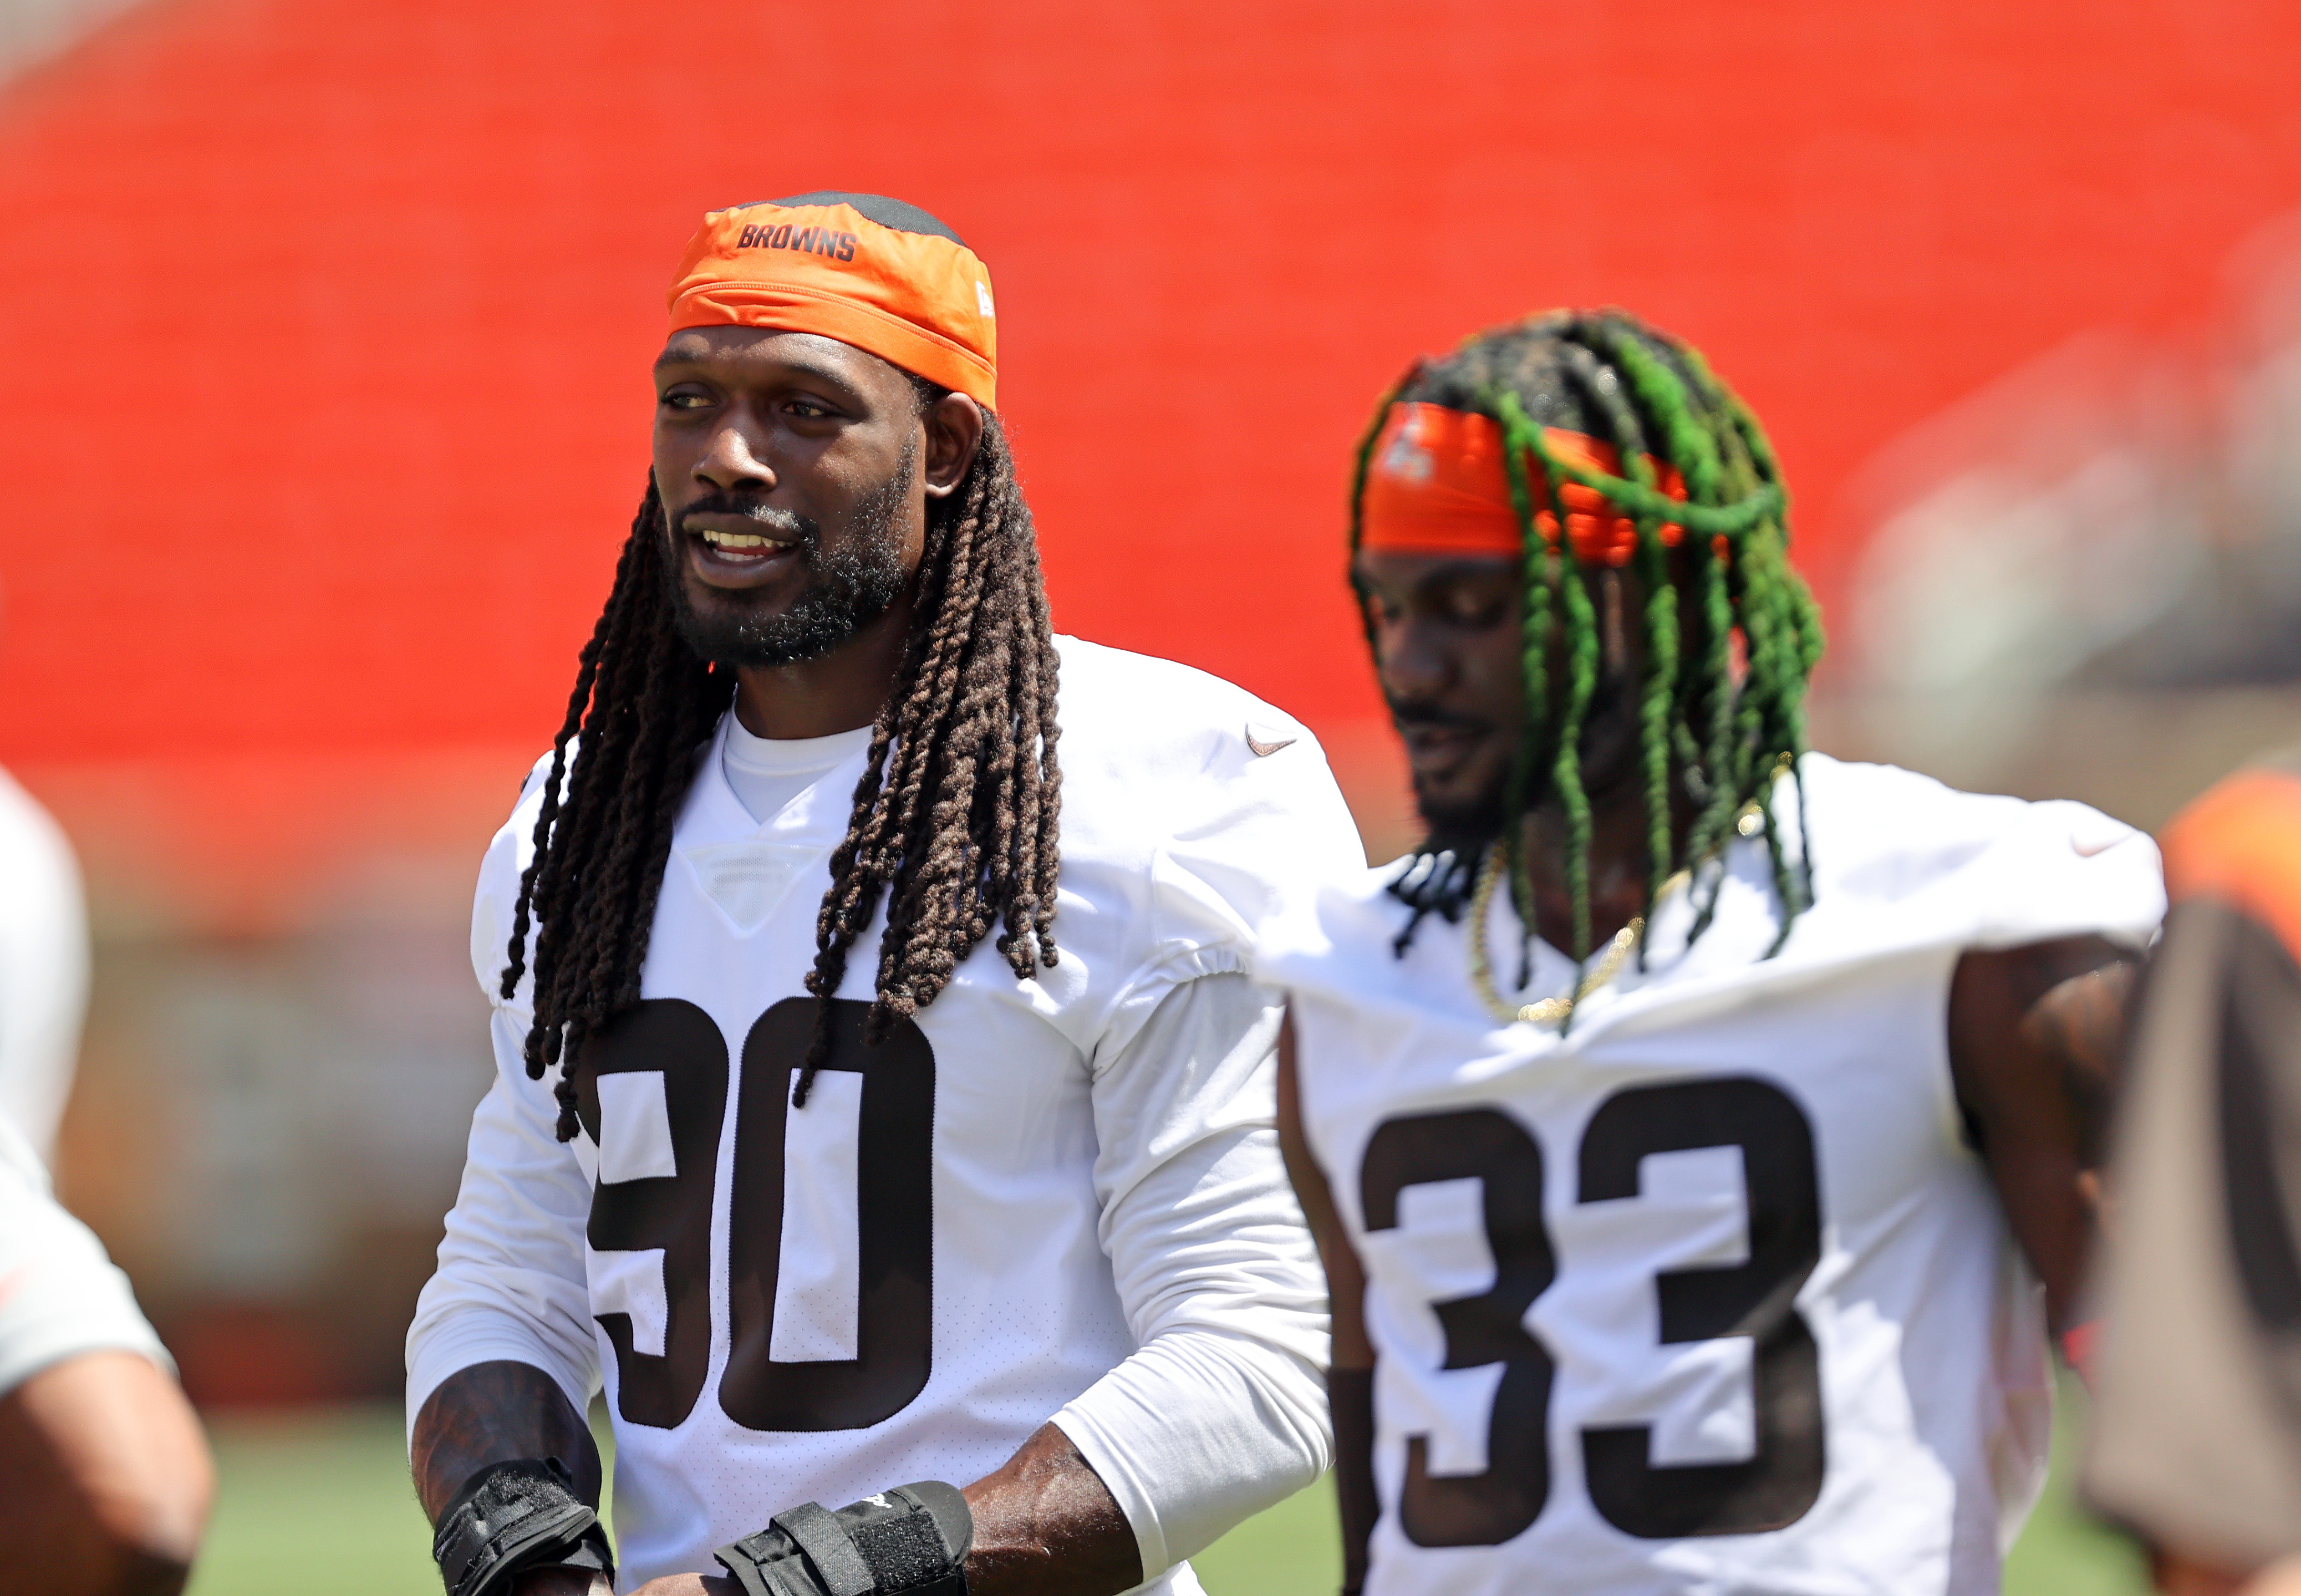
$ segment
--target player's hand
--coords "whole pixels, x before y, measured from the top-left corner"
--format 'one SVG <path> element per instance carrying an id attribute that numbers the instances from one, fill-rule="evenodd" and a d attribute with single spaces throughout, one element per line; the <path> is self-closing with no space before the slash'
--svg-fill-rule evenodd
<path id="1" fill-rule="evenodd" d="M 741 1596 L 741 1588 L 732 1578 L 717 1575 L 682 1574 L 655 1580 L 640 1588 L 632 1596 Z"/>
<path id="2" fill-rule="evenodd" d="M 613 1596 L 612 1587 L 604 1575 L 589 1569 L 544 1568 L 530 1571 L 513 1584 L 509 1596 Z"/>

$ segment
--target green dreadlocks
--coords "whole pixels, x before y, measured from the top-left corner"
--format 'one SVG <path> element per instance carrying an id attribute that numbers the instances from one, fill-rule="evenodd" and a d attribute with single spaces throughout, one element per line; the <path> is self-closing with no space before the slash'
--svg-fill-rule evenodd
<path id="1" fill-rule="evenodd" d="M 1502 814 L 1514 818 L 1552 800 L 1565 818 L 1572 954 L 1585 963 L 1591 954 L 1590 858 L 1593 822 L 1581 770 L 1581 735 L 1596 682 L 1601 644 L 1589 572 L 1563 538 L 1556 547 L 1537 527 L 1540 510 L 1567 526 L 1560 486 L 1575 481 L 1603 497 L 1635 524 L 1645 659 L 1638 710 L 1652 904 L 1679 869 L 1694 872 L 1699 906 L 1692 935 L 1708 928 L 1724 873 L 1719 857 L 1742 815 L 1761 825 L 1783 919 L 1770 957 L 1812 898 L 1812 852 L 1801 837 L 1794 870 L 1768 796 L 1785 773 L 1796 784 L 1803 815 L 1803 691 L 1824 646 L 1818 607 L 1787 560 L 1786 500 L 1773 451 L 1753 414 L 1711 372 L 1698 353 L 1620 311 L 1553 313 L 1473 336 L 1445 359 L 1419 363 L 1383 399 L 1359 447 L 1351 496 L 1351 552 L 1360 545 L 1360 511 L 1374 443 L 1393 405 L 1418 401 L 1492 417 L 1503 430 L 1509 487 L 1523 539 L 1525 589 L 1522 665 L 1527 710 Z M 1480 849 L 1432 843 L 1420 849 L 1391 889 L 1414 910 L 1397 944 L 1402 952 L 1425 914 L 1456 917 L 1468 896 Z M 1545 426 L 1584 433 L 1612 444 L 1627 474 L 1618 477 L 1560 458 L 1544 441 Z M 1534 890 L 1524 827 L 1502 825 L 1504 863 L 1530 939 Z M 1673 783 L 1686 793 L 1694 815 L 1681 844 L 1673 825 Z M 1675 469 L 1686 490 L 1682 502 L 1661 490 L 1653 461 Z M 1677 559 L 1662 537 L 1666 522 L 1685 530 Z M 1552 658 L 1564 669 L 1553 692 Z"/>

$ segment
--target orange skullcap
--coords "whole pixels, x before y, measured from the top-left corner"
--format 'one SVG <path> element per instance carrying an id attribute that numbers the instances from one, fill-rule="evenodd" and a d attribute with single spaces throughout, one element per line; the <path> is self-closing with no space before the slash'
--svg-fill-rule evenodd
<path id="1" fill-rule="evenodd" d="M 2218 898 L 2275 931 L 2288 948 L 2301 957 L 2301 775 L 2279 768 L 2254 768 L 2227 778 L 2193 802 L 2171 823 L 2160 839 L 2169 896 L 2176 903 L 2197 897 Z"/>
<path id="2" fill-rule="evenodd" d="M 1502 427 L 1491 417 L 1415 401 L 1393 405 L 1372 447 L 1360 507 L 1360 547 L 1382 552 L 1442 553 L 1518 557 L 1525 544 L 1510 495 Z M 1584 564 L 1623 566 L 1637 547 L 1636 524 L 1601 495 L 1577 481 L 1557 485 L 1574 556 Z M 1562 461 L 1612 475 L 1619 474 L 1619 454 L 1610 444 L 1580 433 L 1545 427 L 1542 438 L 1552 453 Z M 1678 499 L 1686 496 L 1677 470 L 1650 457 L 1660 489 Z M 1544 501 L 1546 475 L 1538 457 L 1527 458 L 1528 480 L 1538 506 Z M 1546 540 L 1554 547 L 1560 536 L 1556 515 L 1547 507 L 1536 509 L 1535 522 Z M 1667 522 L 1660 530 L 1664 545 L 1675 547 L 1683 539 L 1682 528 Z"/>
<path id="3" fill-rule="evenodd" d="M 885 196 L 824 191 L 709 213 L 690 241 L 669 296 L 671 330 L 729 325 L 816 333 L 845 342 L 995 410 L 995 322 L 987 268 L 950 228 L 924 211 Z"/>

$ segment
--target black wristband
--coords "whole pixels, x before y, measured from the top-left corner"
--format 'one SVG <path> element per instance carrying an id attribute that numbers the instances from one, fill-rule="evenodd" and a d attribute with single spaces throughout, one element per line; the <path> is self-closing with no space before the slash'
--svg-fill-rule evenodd
<path id="1" fill-rule="evenodd" d="M 964 1563 L 972 1545 L 972 1517 L 959 1491 L 942 1482 L 920 1482 L 868 1497 L 833 1513 L 811 1501 L 775 1516 L 767 1530 L 718 1550 L 715 1555 L 749 1596 L 966 1596 Z"/>
<path id="2" fill-rule="evenodd" d="M 565 1567 L 595 1570 L 613 1580 L 614 1564 L 604 1529 L 595 1512 L 574 1495 L 572 1477 L 558 1458 L 499 1462 L 473 1475 L 440 1515 L 432 1554 L 441 1571 L 447 1596 L 502 1596 L 517 1575 L 538 1567 Z"/>

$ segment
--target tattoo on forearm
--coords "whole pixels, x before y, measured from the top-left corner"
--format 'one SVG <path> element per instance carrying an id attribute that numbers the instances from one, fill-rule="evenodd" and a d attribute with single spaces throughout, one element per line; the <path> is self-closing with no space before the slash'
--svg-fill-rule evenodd
<path id="1" fill-rule="evenodd" d="M 425 1402 L 414 1428 L 411 1458 L 418 1495 L 428 1517 L 435 1520 L 472 1475 L 489 1464 L 510 1459 L 556 1457 L 568 1467 L 582 1500 L 597 1508 L 601 1487 L 601 1461 L 587 1425 L 555 1382 L 540 1369 L 515 1361 L 496 1361 L 463 1369 L 442 1383 Z"/>
<path id="2" fill-rule="evenodd" d="M 1109 1488 L 1060 1429 L 1044 1424 L 1005 1466 L 964 1492 L 975 1517 L 975 1548 L 966 1565 L 970 1590 L 992 1596 L 1104 1596 L 1142 1583 L 1140 1544 Z"/>

